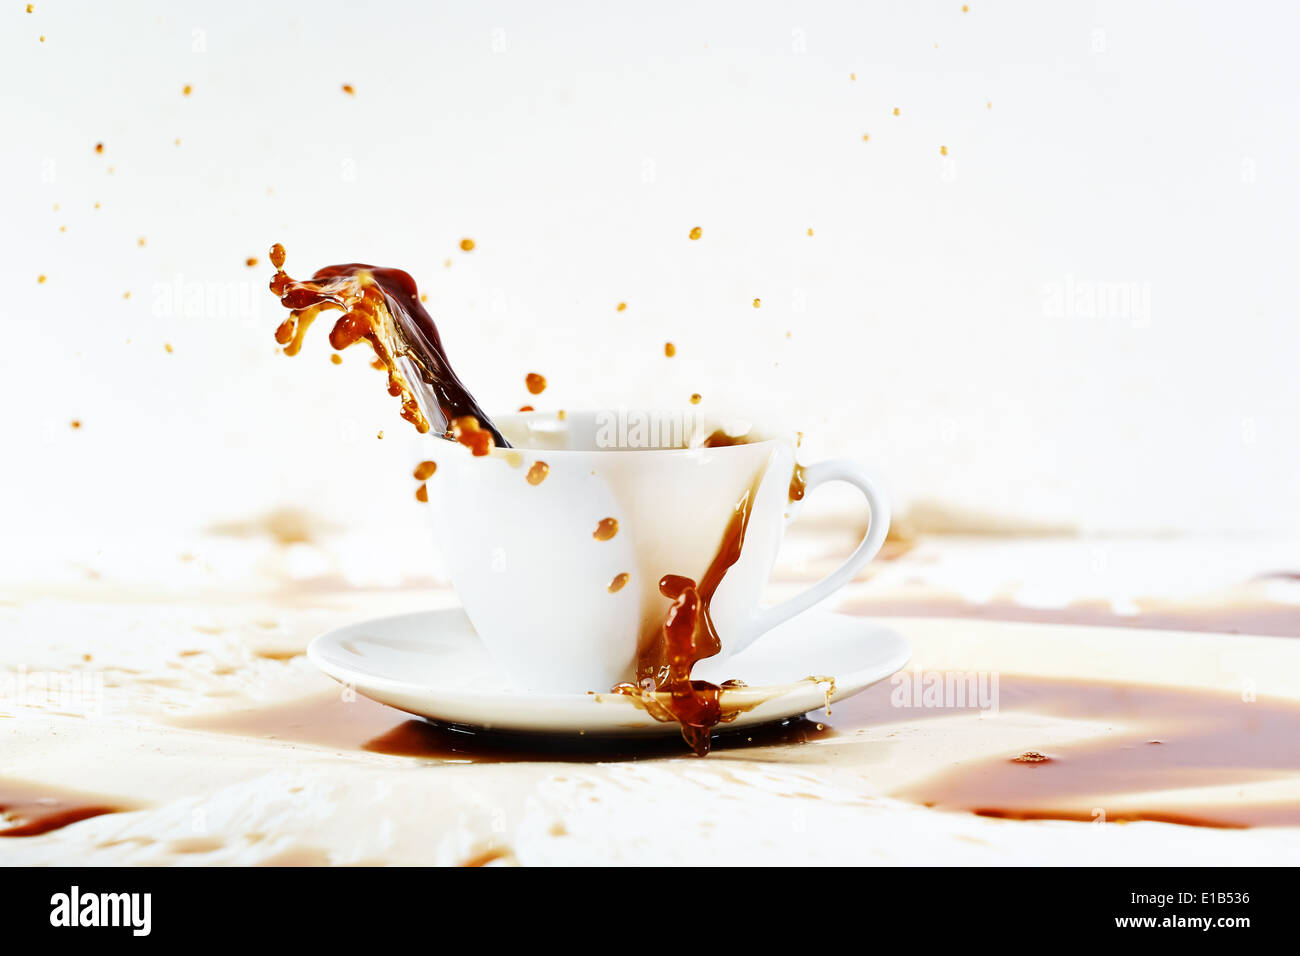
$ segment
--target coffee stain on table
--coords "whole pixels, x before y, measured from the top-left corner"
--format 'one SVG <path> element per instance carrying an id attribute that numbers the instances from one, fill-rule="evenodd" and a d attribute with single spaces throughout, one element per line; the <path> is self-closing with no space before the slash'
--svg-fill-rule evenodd
<path id="1" fill-rule="evenodd" d="M 461 862 L 459 866 L 463 868 L 474 868 L 487 866 L 494 863 L 517 866 L 518 864 L 513 853 L 509 848 L 499 847 L 494 847 L 475 853 Z"/>
<path id="2" fill-rule="evenodd" d="M 1251 801 L 1245 794 L 1239 802 L 1200 802 L 1170 797 L 1178 791 L 1292 781 L 1300 788 L 1300 703 L 1278 699 L 1241 700 L 1240 695 L 1130 683 L 1091 682 L 1000 674 L 997 705 L 1001 713 L 1026 713 L 1105 728 L 1062 745 L 1053 729 L 1030 728 L 1002 754 L 934 765 L 930 774 L 890 795 L 939 810 L 1010 819 L 1127 822 L 1140 820 L 1209 827 L 1300 826 L 1300 803 Z M 347 702 L 333 692 L 274 706 L 192 718 L 179 723 L 185 728 L 355 752 L 455 763 L 558 762 L 585 763 L 687 758 L 673 736 L 560 735 L 493 732 L 415 718 L 362 697 Z M 867 765 L 887 740 L 890 747 L 908 746 L 895 728 L 963 716 L 978 720 L 978 707 L 899 707 L 893 701 L 894 682 L 886 681 L 836 704 L 834 717 L 818 721 L 798 718 L 713 735 L 712 750 L 743 755 L 748 751 L 823 743 L 834 744 L 825 757 L 840 766 Z M 916 743 L 917 761 L 926 759 L 924 741 Z M 760 759 L 780 759 L 767 749 Z"/>
<path id="3" fill-rule="evenodd" d="M 1291 780 L 1300 788 L 1300 703 L 1277 699 L 1242 700 L 1241 695 L 1146 685 L 1049 679 L 1001 674 L 997 709 L 1105 725 L 1103 732 L 1064 744 L 1050 744 L 1039 737 L 1042 731 L 1026 730 L 1022 741 L 1004 755 L 979 758 L 936 769 L 935 773 L 890 795 L 931 807 L 1010 819 L 1124 822 L 1147 821 L 1222 828 L 1300 825 L 1300 801 L 1211 803 L 1170 800 L 1167 792 Z M 891 700 L 892 682 L 886 682 L 837 705 L 835 727 L 839 732 L 953 716 L 964 712 L 956 708 L 896 707 Z M 1030 753 L 1046 759 L 1023 759 Z"/>
<path id="4" fill-rule="evenodd" d="M 332 692 L 267 707 L 232 711 L 176 720 L 173 724 L 184 729 L 211 732 L 315 746 L 343 752 L 352 751 L 428 760 L 464 763 L 549 762 L 600 762 L 683 757 L 681 742 L 675 735 L 633 736 L 493 732 L 415 717 L 363 697 L 347 700 Z M 717 750 L 797 744 L 831 735 L 829 727 L 804 718 L 795 718 L 754 727 L 718 733 L 711 738 Z"/>
<path id="5" fill-rule="evenodd" d="M 0 778 L 0 837 L 16 838 L 42 835 L 93 817 L 135 809 L 124 802 L 113 798 L 75 792 L 37 783 Z"/>
<path id="6" fill-rule="evenodd" d="M 322 849 L 306 846 L 294 846 L 286 849 L 257 863 L 257 867 L 319 867 L 331 865 L 330 855 Z"/>

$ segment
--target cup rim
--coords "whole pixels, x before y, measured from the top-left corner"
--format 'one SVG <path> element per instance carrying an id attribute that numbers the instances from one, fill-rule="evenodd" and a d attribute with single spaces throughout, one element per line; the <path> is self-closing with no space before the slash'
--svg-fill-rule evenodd
<path id="1" fill-rule="evenodd" d="M 502 456 L 514 453 L 543 454 L 549 459 L 558 456 L 629 454 L 670 456 L 729 452 L 736 450 L 783 444 L 796 445 L 794 433 L 786 437 L 780 433 L 735 445 L 682 447 L 534 448 L 524 446 L 494 447 L 489 451 L 489 456 Z M 492 421 L 502 432 L 510 430 L 506 426 L 511 423 L 551 420 L 565 421 L 559 418 L 559 412 L 534 410 L 523 412 L 516 411 L 492 416 Z M 565 410 L 565 415 L 594 416 L 603 412 L 629 411 L 629 409 L 584 409 Z M 651 414 L 681 414 L 682 409 L 635 409 Z M 751 422 L 751 430 L 757 429 L 760 435 L 765 434 L 756 422 Z M 722 416 L 713 416 L 715 420 L 722 421 Z"/>

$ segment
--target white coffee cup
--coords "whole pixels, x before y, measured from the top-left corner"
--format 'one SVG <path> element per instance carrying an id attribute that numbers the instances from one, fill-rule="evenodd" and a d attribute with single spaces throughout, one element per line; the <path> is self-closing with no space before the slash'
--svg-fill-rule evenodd
<path id="1" fill-rule="evenodd" d="M 660 626 L 671 603 L 657 589 L 661 576 L 671 573 L 699 579 L 714 558 L 740 497 L 756 486 L 741 554 L 717 587 L 711 611 L 724 659 L 744 649 L 760 635 L 834 593 L 878 553 L 889 527 L 887 499 L 861 467 L 840 459 L 807 466 L 803 473 L 806 494 L 827 482 L 841 481 L 856 486 L 867 500 L 871 520 L 862 542 L 837 570 L 795 597 L 767 610 L 758 608 L 786 527 L 799 508 L 789 497 L 796 450 L 795 437 L 770 437 L 750 428 L 745 443 L 719 447 L 682 447 L 692 432 L 708 434 L 713 427 L 684 413 L 607 412 L 507 414 L 493 420 L 512 446 L 475 457 L 467 446 L 438 438 L 428 439 L 427 454 L 439 467 L 427 483 L 432 514 L 454 587 L 472 624 L 499 665 L 521 689 L 545 693 L 606 692 L 617 682 L 633 678 L 639 638 Z M 618 532 L 604 541 L 595 536 L 598 526 L 607 517 L 617 520 Z M 609 590 L 621 574 L 629 575 L 621 589 Z"/>

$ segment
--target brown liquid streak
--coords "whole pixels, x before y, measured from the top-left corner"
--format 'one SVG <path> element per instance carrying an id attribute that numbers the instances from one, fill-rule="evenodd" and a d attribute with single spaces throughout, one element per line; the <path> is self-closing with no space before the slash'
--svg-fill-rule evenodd
<path id="1" fill-rule="evenodd" d="M 294 280 L 282 270 L 285 252 L 278 243 L 272 250 L 271 259 L 278 269 L 269 286 L 291 314 L 277 329 L 276 338 L 290 356 L 299 352 L 306 330 L 321 310 L 343 311 L 329 335 L 331 345 L 338 351 L 362 341 L 368 342 L 388 376 L 388 392 L 402 400 L 402 416 L 423 433 L 433 428 L 448 436 L 455 421 L 474 419 L 499 448 L 509 445 L 456 376 L 447 359 L 437 327 L 421 303 L 416 283 L 409 274 L 399 269 L 355 263 L 326 266 L 316 272 L 310 280 Z M 407 359 L 418 373 L 423 403 L 398 363 Z M 426 412 L 435 416 L 431 424 Z"/>
<path id="2" fill-rule="evenodd" d="M 761 473 L 738 501 L 717 552 L 698 583 L 687 576 L 666 573 L 659 583 L 659 592 L 673 602 L 658 634 L 640 649 L 635 684 L 621 683 L 612 690 L 636 699 L 656 720 L 679 722 L 683 737 L 698 756 L 709 753 L 711 730 L 719 723 L 735 719 L 739 711 L 723 713 L 720 688 L 710 682 L 691 680 L 691 671 L 697 662 L 719 654 L 722 646 L 710 614 L 711 601 L 726 572 L 738 561 L 758 487 L 762 479 Z"/>
<path id="3" fill-rule="evenodd" d="M 804 466 L 796 464 L 794 467 L 789 487 L 788 496 L 790 502 L 800 501 L 805 497 L 807 484 L 806 475 L 806 470 Z"/>

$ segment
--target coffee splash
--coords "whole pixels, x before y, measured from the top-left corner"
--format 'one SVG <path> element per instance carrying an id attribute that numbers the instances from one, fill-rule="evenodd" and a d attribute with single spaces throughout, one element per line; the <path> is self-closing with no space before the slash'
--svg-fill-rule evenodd
<path id="1" fill-rule="evenodd" d="M 446 437 L 473 436 L 475 454 L 489 440 L 498 447 L 508 447 L 508 443 L 452 370 L 433 319 L 421 304 L 417 284 L 409 274 L 399 269 L 355 263 L 325 266 L 307 280 L 294 280 L 283 269 L 286 256 L 284 247 L 277 243 L 269 255 L 277 270 L 269 287 L 291 314 L 276 330 L 276 339 L 288 356 L 299 353 L 306 331 L 322 310 L 342 311 L 329 335 L 330 345 L 340 351 L 365 340 L 373 349 L 377 362 L 387 373 L 389 394 L 401 399 L 401 415 L 423 434 L 434 428 Z"/>
<path id="2" fill-rule="evenodd" d="M 699 581 L 677 574 L 664 574 L 659 583 L 659 592 L 673 602 L 662 625 L 639 650 L 636 683 L 619 683 L 612 690 L 635 698 L 650 715 L 661 721 L 678 721 L 685 741 L 699 757 L 709 753 L 711 732 L 720 723 L 735 719 L 739 712 L 723 713 L 720 686 L 690 678 L 695 663 L 719 654 L 722 645 L 711 616 L 711 601 L 726 572 L 739 560 L 752 508 L 762 474 L 737 502 L 716 554 Z"/>
<path id="3" fill-rule="evenodd" d="M 510 446 L 451 368 L 434 321 L 422 305 L 415 280 L 403 270 L 355 263 L 325 266 L 307 280 L 294 280 L 283 269 L 287 251 L 278 242 L 269 253 L 276 272 L 269 287 L 291 314 L 276 330 L 276 339 L 287 355 L 296 355 L 312 322 L 324 310 L 342 311 L 329 335 L 330 345 L 340 351 L 364 340 L 374 349 L 376 367 L 387 371 L 389 394 L 401 399 L 401 415 L 423 434 L 436 428 L 444 437 L 468 446 L 474 456 L 486 456 L 492 448 Z M 724 575 L 738 561 L 760 477 L 738 502 L 716 554 L 699 582 L 680 574 L 665 574 L 659 583 L 660 593 L 672 602 L 662 627 L 639 647 L 636 683 L 618 684 L 613 691 L 634 697 L 655 719 L 680 722 L 683 737 L 698 756 L 709 753 L 711 729 L 739 714 L 722 712 L 719 686 L 690 678 L 695 663 L 718 654 L 721 645 L 710 615 L 711 600 Z M 713 448 L 745 444 L 752 439 L 717 430 L 705 438 L 700 447 Z M 592 537 L 601 542 L 617 534 L 618 521 L 613 517 L 602 519 Z M 547 385 L 543 376 L 531 372 L 525 381 L 530 392 L 538 395 Z M 791 500 L 802 496 L 802 472 L 797 470 L 791 485 Z M 527 480 L 536 485 L 546 477 L 535 465 Z M 427 501 L 427 488 L 420 486 L 416 498 Z M 625 581 L 607 587 L 616 592 Z"/>

